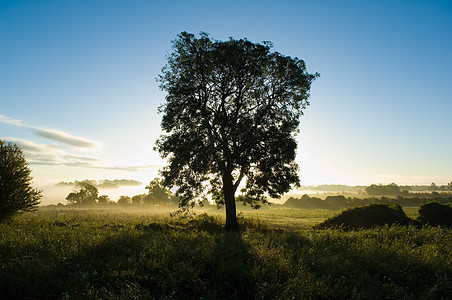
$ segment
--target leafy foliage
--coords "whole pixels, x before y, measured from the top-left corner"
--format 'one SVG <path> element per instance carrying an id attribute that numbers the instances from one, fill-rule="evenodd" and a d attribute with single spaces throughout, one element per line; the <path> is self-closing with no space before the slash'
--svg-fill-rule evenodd
<path id="1" fill-rule="evenodd" d="M 35 210 L 39 203 L 42 196 L 40 191 L 32 187 L 32 183 L 31 170 L 28 166 L 22 151 L 17 145 L 5 142 L 0 140 L 0 222 L 20 212 L 31 211 Z"/>
<path id="2" fill-rule="evenodd" d="M 97 203 L 98 195 L 98 189 L 93 183 L 88 180 L 82 181 L 75 181 L 75 188 L 74 192 L 69 193 L 66 199 L 69 204 L 86 205 L 93 205 Z M 101 200 L 104 201 L 104 199 Z"/>
<path id="3" fill-rule="evenodd" d="M 112 199 L 111 201 L 108 195 L 102 195 L 98 197 L 98 204 L 101 205 L 105 205 L 110 204 L 112 203 Z"/>
<path id="4" fill-rule="evenodd" d="M 316 226 L 318 228 L 340 228 L 351 229 L 370 228 L 378 226 L 397 224 L 404 225 L 409 224 L 412 220 L 406 216 L 400 205 L 396 204 L 390 206 L 383 204 L 371 204 L 364 206 L 346 210 L 338 215 L 328 219 Z"/>
<path id="5" fill-rule="evenodd" d="M 452 208 L 448 205 L 444 205 L 437 202 L 430 202 L 423 205 L 419 208 L 419 214 L 418 221 L 423 224 L 437 225 L 446 226 L 452 226 Z"/>
<path id="6" fill-rule="evenodd" d="M 206 188 L 215 201 L 226 204 L 227 221 L 235 222 L 235 194 L 242 180 L 246 178 L 240 199 L 253 205 L 262 202 L 266 202 L 265 194 L 275 198 L 288 191 L 293 183 L 298 184 L 298 165 L 294 162 L 296 145 L 294 137 L 299 124 L 299 119 L 307 105 L 311 83 L 318 75 L 308 74 L 303 60 L 282 55 L 277 52 L 270 52 L 271 43 L 255 44 L 245 39 L 222 41 L 213 40 L 203 32 L 198 39 L 192 34 L 182 32 L 173 43 L 173 51 L 168 57 L 168 62 L 159 78 L 161 89 L 167 91 L 166 104 L 160 108 L 163 113 L 161 127 L 167 134 L 160 137 L 156 144 L 161 156 L 169 159 L 169 165 L 162 172 L 165 186 L 178 186 L 177 194 L 181 196 L 182 205 L 187 205 L 196 198 L 204 196 Z"/>
<path id="7" fill-rule="evenodd" d="M 127 205 L 132 203 L 132 198 L 130 196 L 122 195 L 121 195 L 118 200 L 117 203 L 120 205 Z"/>
<path id="8" fill-rule="evenodd" d="M 154 178 L 146 188 L 148 190 L 148 194 L 142 199 L 144 203 L 144 204 L 151 205 L 168 205 L 173 204 L 173 200 L 175 199 L 170 190 L 169 190 L 163 186 L 163 183 L 161 179 L 157 178 Z"/>
<path id="9" fill-rule="evenodd" d="M 403 194 L 399 187 L 396 183 L 392 183 L 388 185 L 384 185 L 380 184 L 379 185 L 373 184 L 368 187 L 365 188 L 365 192 L 369 195 L 374 196 L 383 196 L 390 195 L 395 196 Z"/>
<path id="10" fill-rule="evenodd" d="M 136 195 L 132 196 L 132 204 L 134 205 L 138 205 L 142 204 L 143 200 L 146 196 L 146 194 L 138 194 L 140 195 Z"/>

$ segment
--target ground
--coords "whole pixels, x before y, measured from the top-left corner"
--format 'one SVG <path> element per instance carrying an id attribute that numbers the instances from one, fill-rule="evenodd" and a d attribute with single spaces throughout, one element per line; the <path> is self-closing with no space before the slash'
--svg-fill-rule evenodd
<path id="1" fill-rule="evenodd" d="M 268 209 L 241 211 L 240 223 L 242 231 L 238 233 L 224 232 L 221 210 L 198 210 L 196 217 L 169 217 L 169 211 L 144 211 L 44 209 L 32 214 L 25 214 L 6 224 L 0 224 L 0 298 L 17 299 L 100 299 L 115 298 L 134 299 L 332 299 L 446 299 L 451 296 L 452 256 L 452 233 L 450 229 L 435 227 L 391 226 L 360 231 L 312 230 L 312 225 L 338 212 L 327 210 L 302 210 L 273 207 Z M 415 209 L 406 211 L 408 216 L 415 217 Z"/>

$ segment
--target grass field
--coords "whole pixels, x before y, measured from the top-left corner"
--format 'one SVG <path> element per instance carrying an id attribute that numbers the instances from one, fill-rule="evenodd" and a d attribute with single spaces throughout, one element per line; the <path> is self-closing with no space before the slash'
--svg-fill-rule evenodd
<path id="1" fill-rule="evenodd" d="M 278 228 L 291 230 L 296 229 L 311 229 L 313 225 L 317 224 L 328 218 L 329 218 L 341 212 L 341 210 L 331 209 L 306 209 L 286 208 L 279 206 L 271 206 L 263 209 L 254 210 L 254 209 L 239 210 L 239 216 L 260 220 L 272 228 Z M 407 216 L 411 218 L 417 218 L 418 214 L 418 207 L 405 207 L 404 210 Z M 223 210 L 210 209 L 212 210 L 208 210 L 208 214 L 217 216 L 222 218 L 224 214 Z M 201 213 L 206 211 L 205 210 L 199 210 L 195 212 Z"/>
<path id="2" fill-rule="evenodd" d="M 199 210 L 196 217 L 169 217 L 169 211 L 99 211 L 56 209 L 42 209 L 36 213 L 21 215 L 8 224 L 0 224 L 0 299 L 398 299 L 451 299 L 452 253 L 452 229 L 433 227 L 416 228 L 411 226 L 396 226 L 356 231 L 324 230 L 318 231 L 310 229 L 312 225 L 339 212 L 327 210 L 300 210 L 275 207 L 256 211 L 248 210 L 241 212 L 240 220 L 242 231 L 238 233 L 227 233 L 222 230 L 222 212 L 208 210 L 208 215 Z M 411 217 L 415 216 L 416 209 L 406 212 Z"/>

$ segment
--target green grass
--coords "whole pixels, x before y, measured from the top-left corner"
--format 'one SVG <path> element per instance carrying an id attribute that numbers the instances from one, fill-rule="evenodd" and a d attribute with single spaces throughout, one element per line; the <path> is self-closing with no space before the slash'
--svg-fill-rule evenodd
<path id="1" fill-rule="evenodd" d="M 6 299 L 200 299 L 438 299 L 450 299 L 452 268 L 452 230 L 436 227 L 421 228 L 396 226 L 357 231 L 324 230 L 320 231 L 308 229 L 311 224 L 329 217 L 337 211 L 283 209 L 275 208 L 258 211 L 244 211 L 240 220 L 242 231 L 238 233 L 227 233 L 222 230 L 222 221 L 220 217 L 201 214 L 194 218 L 172 218 L 147 212 L 44 210 L 20 216 L 8 224 L 0 224 L 0 299 Z"/>
<path id="2" fill-rule="evenodd" d="M 271 206 L 269 209 L 251 210 L 241 210 L 239 214 L 246 218 L 254 218 L 262 221 L 274 228 L 291 229 L 311 229 L 314 225 L 323 221 L 340 213 L 342 210 L 332 209 L 305 209 L 287 208 L 275 206 Z M 404 207 L 403 209 L 408 217 L 413 218 L 417 218 L 418 214 L 418 207 Z M 221 216 L 225 213 L 221 212 Z"/>
<path id="3" fill-rule="evenodd" d="M 275 205 L 268 207 L 269 206 L 257 210 L 249 208 L 247 209 L 239 209 L 237 210 L 239 218 L 251 219 L 263 222 L 270 227 L 276 229 L 289 229 L 293 230 L 300 229 L 311 229 L 313 225 L 317 224 L 327 218 L 331 217 L 340 212 L 340 210 L 328 209 L 305 209 L 287 208 Z M 205 212 L 216 217 L 223 219 L 225 214 L 224 209 L 208 208 L 210 209 L 197 208 L 193 211 L 198 214 Z"/>

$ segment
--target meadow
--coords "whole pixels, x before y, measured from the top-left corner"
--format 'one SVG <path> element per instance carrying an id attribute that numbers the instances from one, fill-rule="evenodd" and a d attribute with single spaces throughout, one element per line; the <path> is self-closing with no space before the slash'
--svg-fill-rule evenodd
<path id="1" fill-rule="evenodd" d="M 22 214 L 9 223 L 0 224 L 0 299 L 451 299 L 452 291 L 452 235 L 451 229 L 436 227 L 392 226 L 356 231 L 330 230 L 312 230 L 313 225 L 339 212 L 338 210 L 309 210 L 272 207 L 261 210 L 243 210 L 239 215 L 241 229 L 239 233 L 223 231 L 223 212 L 210 209 L 197 209 L 196 215 L 169 217 L 169 211 L 108 210 L 41 209 L 35 213 Z M 406 212 L 409 217 L 415 217 L 417 209 L 411 208 Z"/>

